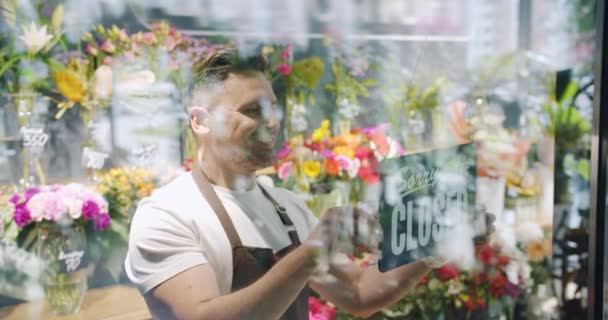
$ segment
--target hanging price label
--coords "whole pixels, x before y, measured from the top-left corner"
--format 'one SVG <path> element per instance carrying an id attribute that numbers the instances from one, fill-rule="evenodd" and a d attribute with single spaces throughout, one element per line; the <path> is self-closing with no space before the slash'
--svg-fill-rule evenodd
<path id="1" fill-rule="evenodd" d="M 29 128 L 25 127 L 20 129 L 20 133 L 22 137 L 24 147 L 33 148 L 42 148 L 46 144 L 49 139 L 49 135 L 44 132 L 42 128 Z"/>
<path id="2" fill-rule="evenodd" d="M 72 272 L 77 270 L 84 266 L 83 260 L 85 251 L 77 251 L 65 252 L 61 250 L 58 256 L 58 260 L 63 262 L 61 269 L 66 272 Z"/>
<path id="3" fill-rule="evenodd" d="M 99 169 L 103 168 L 104 164 L 106 158 L 108 158 L 108 154 L 96 151 L 86 146 L 83 150 L 82 165 L 88 168 L 95 169 Z"/>
<path id="4" fill-rule="evenodd" d="M 142 147 L 138 148 L 133 151 L 133 155 L 141 165 L 149 164 L 156 159 L 157 155 L 157 152 L 158 148 L 156 144 L 150 144 Z"/>

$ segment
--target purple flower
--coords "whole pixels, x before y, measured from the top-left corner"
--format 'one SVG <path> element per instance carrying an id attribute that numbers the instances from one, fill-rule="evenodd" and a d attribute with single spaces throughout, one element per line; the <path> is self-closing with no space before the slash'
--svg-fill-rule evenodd
<path id="1" fill-rule="evenodd" d="M 99 215 L 100 211 L 99 205 L 94 201 L 90 200 L 88 200 L 83 203 L 82 210 L 82 216 L 85 220 L 89 220 L 95 218 Z"/>
<path id="2" fill-rule="evenodd" d="M 108 228 L 111 222 L 110 217 L 107 213 L 103 213 L 96 216 L 93 221 L 95 231 L 102 231 Z"/>
<path id="3" fill-rule="evenodd" d="M 31 221 L 31 215 L 24 203 L 17 205 L 16 210 L 15 208 L 14 216 L 13 218 L 16 224 L 20 227 L 22 227 Z"/>
<path id="4" fill-rule="evenodd" d="M 25 193 L 25 196 L 26 202 L 34 195 L 40 192 L 40 189 L 38 188 L 32 187 L 34 188 L 28 188 Z"/>
<path id="5" fill-rule="evenodd" d="M 522 294 L 522 290 L 509 281 L 506 281 L 505 286 L 505 287 L 507 294 L 513 297 L 516 297 Z"/>
<path id="6" fill-rule="evenodd" d="M 19 202 L 21 198 L 18 194 L 14 194 L 9 200 L 9 204 L 10 202 L 11 204 L 16 206 Z"/>

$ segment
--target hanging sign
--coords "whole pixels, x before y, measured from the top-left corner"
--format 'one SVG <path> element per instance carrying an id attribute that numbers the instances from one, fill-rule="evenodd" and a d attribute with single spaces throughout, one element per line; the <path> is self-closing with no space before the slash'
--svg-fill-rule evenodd
<path id="1" fill-rule="evenodd" d="M 443 242 L 455 240 L 449 238 L 450 230 L 462 223 L 472 223 L 477 230 L 482 220 L 475 208 L 476 149 L 473 143 L 408 155 L 383 161 L 380 166 L 382 189 L 379 212 L 383 235 L 380 246 L 381 256 L 379 263 L 379 270 L 384 272 L 428 256 L 437 255 L 437 250 Z"/>

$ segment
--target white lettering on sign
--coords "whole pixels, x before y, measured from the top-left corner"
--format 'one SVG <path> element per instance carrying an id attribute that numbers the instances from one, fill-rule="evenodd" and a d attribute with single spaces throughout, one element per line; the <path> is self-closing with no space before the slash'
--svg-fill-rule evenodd
<path id="1" fill-rule="evenodd" d="M 393 208 L 391 220 L 391 250 L 394 255 L 399 255 L 406 251 L 411 251 L 421 247 L 426 247 L 436 242 L 443 240 L 447 228 L 452 227 L 446 224 L 445 213 L 448 209 L 458 208 L 460 212 L 466 212 L 468 205 L 466 192 L 449 192 L 439 194 L 434 197 L 425 197 L 409 200 L 406 204 L 400 203 Z M 463 217 L 454 217 L 457 223 L 465 218 Z M 403 226 L 405 222 L 405 230 L 399 230 L 399 226 Z"/>
<path id="2" fill-rule="evenodd" d="M 65 260 L 64 262 L 66 266 L 66 271 L 69 272 L 76 270 L 80 265 L 82 260 L 82 258 L 84 255 L 84 251 L 74 251 L 67 253 L 65 253 L 61 250 L 59 254 L 58 260 L 63 261 L 61 260 Z"/>
<path id="3" fill-rule="evenodd" d="M 88 168 L 95 169 L 99 169 L 103 168 L 106 158 L 108 158 L 108 154 L 96 151 L 86 146 L 83 150 L 83 165 Z"/>
<path id="4" fill-rule="evenodd" d="M 49 139 L 49 135 L 42 130 L 44 129 L 38 128 L 31 128 L 23 127 L 20 131 L 23 141 L 24 146 L 32 148 L 35 147 L 42 148 L 46 144 Z"/>
<path id="5" fill-rule="evenodd" d="M 439 168 L 433 168 L 428 170 L 424 169 L 417 171 L 411 170 L 411 167 L 405 167 L 400 170 L 400 180 L 397 184 L 400 195 L 403 197 L 413 192 L 432 186 L 436 183 L 436 176 Z"/>

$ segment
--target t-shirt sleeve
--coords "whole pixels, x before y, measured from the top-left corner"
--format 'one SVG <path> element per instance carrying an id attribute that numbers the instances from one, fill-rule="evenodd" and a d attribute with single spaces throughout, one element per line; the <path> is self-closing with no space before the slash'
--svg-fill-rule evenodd
<path id="1" fill-rule="evenodd" d="M 139 206 L 132 221 L 127 256 L 125 262 L 125 268 L 128 277 L 138 288 L 142 294 L 147 292 L 176 275 L 195 266 L 207 263 L 207 260 L 197 238 L 197 233 L 191 228 L 189 223 L 177 215 L 158 206 L 146 199 Z"/>

